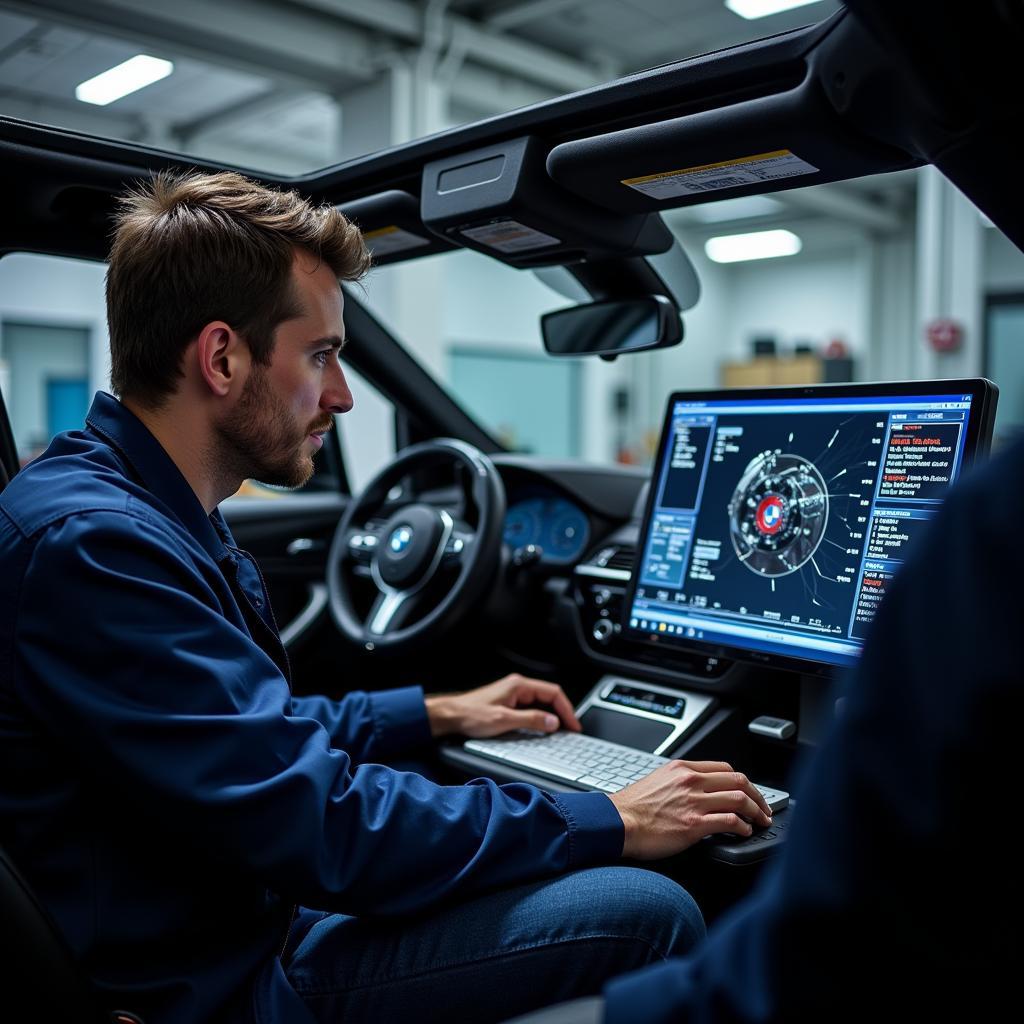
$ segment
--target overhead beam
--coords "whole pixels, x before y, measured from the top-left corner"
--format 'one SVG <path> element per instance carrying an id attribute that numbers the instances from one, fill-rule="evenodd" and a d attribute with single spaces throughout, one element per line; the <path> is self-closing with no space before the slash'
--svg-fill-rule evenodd
<path id="1" fill-rule="evenodd" d="M 184 143 L 199 136 L 212 132 L 236 127 L 239 122 L 269 113 L 275 113 L 284 107 L 292 105 L 307 94 L 307 90 L 273 88 L 256 96 L 243 99 L 233 104 L 220 108 L 209 114 L 186 121 L 179 121 L 173 125 L 173 131 Z"/>
<path id="2" fill-rule="evenodd" d="M 526 2 L 508 5 L 486 19 L 487 24 L 499 31 L 504 31 L 560 13 L 567 9 L 581 5 L 582 0 L 526 0 Z"/>
<path id="3" fill-rule="evenodd" d="M 373 75 L 373 39 L 369 33 L 290 5 L 287 9 L 264 3 L 193 0 L 177 0 L 167 5 L 141 4 L 134 0 L 92 0 L 84 5 L 78 0 L 5 0 L 6 6 L 37 18 L 49 18 L 83 31 L 96 32 L 159 49 L 171 48 L 175 54 L 238 70 L 268 76 L 282 84 L 334 93 Z"/>
<path id="4" fill-rule="evenodd" d="M 559 93 L 575 91 L 591 87 L 603 80 L 597 70 L 589 64 L 552 49 L 483 27 L 459 15 L 447 14 L 444 19 L 454 38 L 465 47 L 467 56 L 480 64 L 553 88 Z M 334 15 L 356 25 L 419 45 L 424 38 L 424 20 L 422 7 L 407 0 L 375 0 L 371 4 L 361 0 L 295 0 L 303 7 Z"/>
<path id="5" fill-rule="evenodd" d="M 0 65 L 34 44 L 46 31 L 45 26 L 35 24 L 8 40 L 6 45 L 0 47 Z"/>
<path id="6" fill-rule="evenodd" d="M 508 112 L 519 107 L 536 104 L 548 100 L 557 95 L 554 90 L 482 67 L 474 62 L 464 64 L 450 87 L 450 99 L 453 104 L 471 113 L 474 120 Z"/>

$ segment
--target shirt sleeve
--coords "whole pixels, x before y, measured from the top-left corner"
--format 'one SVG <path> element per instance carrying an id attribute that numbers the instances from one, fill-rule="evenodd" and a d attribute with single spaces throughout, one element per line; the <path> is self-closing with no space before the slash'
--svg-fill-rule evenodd
<path id="1" fill-rule="evenodd" d="M 310 718 L 320 723 L 330 736 L 332 745 L 345 751 L 355 764 L 384 760 L 429 745 L 432 740 L 422 687 L 406 687 L 398 689 L 371 693 L 359 691 L 351 692 L 338 701 L 319 695 L 291 697 L 291 715 Z"/>
<path id="2" fill-rule="evenodd" d="M 116 805 L 181 838 L 245 868 L 270 888 L 308 906 L 354 913 L 408 913 L 457 892 L 464 894 L 619 857 L 624 833 L 615 808 L 602 794 L 550 795 L 528 785 L 498 786 L 484 779 L 462 787 L 440 787 L 419 776 L 368 763 L 358 767 L 317 718 L 293 715 L 287 684 L 269 657 L 222 613 L 214 579 L 144 515 L 99 512 L 79 514 L 49 528 L 37 545 L 24 578 L 15 634 L 15 683 L 29 710 L 104 783 Z M 409 694 L 368 704 L 368 716 L 383 727 L 394 716 L 393 736 L 414 728 L 404 709 Z"/>
<path id="3" fill-rule="evenodd" d="M 980 1006 L 1016 995 L 1021 905 L 1006 852 L 989 840 L 987 824 L 1004 820 L 1012 803 L 1001 783 L 1019 777 L 1020 646 L 1024 553 L 1010 542 L 1024 491 L 1023 447 L 1015 461 L 992 465 L 983 484 L 955 494 L 911 555 L 885 598 L 831 734 L 803 773 L 788 844 L 755 893 L 715 926 L 698 954 L 618 978 L 607 986 L 606 1024 L 732 1021 L 741 1022 L 943 1018 L 950 1016 L 955 999 L 969 993 L 972 1017 L 990 1019 Z"/>

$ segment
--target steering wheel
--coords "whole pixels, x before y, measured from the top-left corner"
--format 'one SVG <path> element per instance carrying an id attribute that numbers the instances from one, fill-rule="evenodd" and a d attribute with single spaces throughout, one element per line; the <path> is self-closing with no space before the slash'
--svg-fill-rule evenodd
<path id="1" fill-rule="evenodd" d="M 492 461 L 475 447 L 457 439 L 443 438 L 410 446 L 398 454 L 349 504 L 336 529 L 328 557 L 327 578 L 330 611 L 339 632 L 368 651 L 406 652 L 449 626 L 479 603 L 499 566 L 506 504 L 504 486 Z M 370 524 L 385 504 L 393 488 L 406 476 L 448 464 L 462 465 L 468 472 L 467 496 L 475 507 L 477 525 L 473 526 L 459 513 L 414 500 L 391 512 L 384 524 Z M 365 619 L 357 610 L 352 591 L 355 565 L 367 567 L 378 592 Z M 429 585 L 445 572 L 456 575 L 453 584 L 440 599 Z"/>

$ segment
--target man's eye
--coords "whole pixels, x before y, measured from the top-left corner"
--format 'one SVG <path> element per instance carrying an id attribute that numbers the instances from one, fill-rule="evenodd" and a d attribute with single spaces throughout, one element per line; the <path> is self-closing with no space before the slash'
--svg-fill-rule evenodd
<path id="1" fill-rule="evenodd" d="M 320 367 L 325 367 L 333 350 L 332 349 L 328 349 L 315 353 L 314 359 Z"/>

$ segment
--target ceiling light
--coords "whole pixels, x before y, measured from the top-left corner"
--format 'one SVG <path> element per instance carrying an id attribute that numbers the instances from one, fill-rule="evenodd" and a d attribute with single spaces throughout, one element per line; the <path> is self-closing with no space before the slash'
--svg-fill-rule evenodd
<path id="1" fill-rule="evenodd" d="M 771 15 L 813 3 L 820 2 L 820 0 L 725 0 L 725 6 L 743 18 L 751 20 Z"/>
<path id="2" fill-rule="evenodd" d="M 688 207 L 689 217 L 703 223 L 711 223 L 776 214 L 785 208 L 784 204 L 777 200 L 762 196 L 747 196 Z"/>
<path id="3" fill-rule="evenodd" d="M 81 101 L 97 105 L 106 105 L 170 75 L 173 70 L 173 62 L 145 55 L 138 55 L 78 85 L 75 90 L 76 98 Z"/>
<path id="4" fill-rule="evenodd" d="M 714 262 L 725 263 L 793 255 L 800 252 L 802 245 L 801 239 L 790 231 L 782 229 L 714 237 L 707 240 L 705 247 L 706 256 Z"/>

